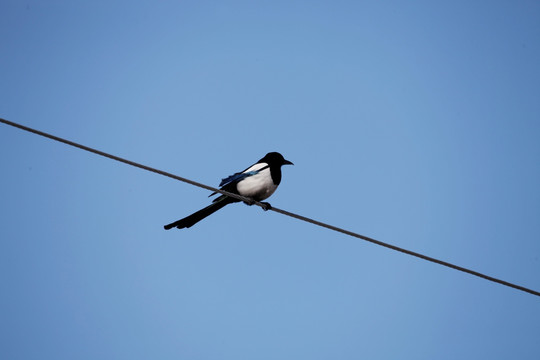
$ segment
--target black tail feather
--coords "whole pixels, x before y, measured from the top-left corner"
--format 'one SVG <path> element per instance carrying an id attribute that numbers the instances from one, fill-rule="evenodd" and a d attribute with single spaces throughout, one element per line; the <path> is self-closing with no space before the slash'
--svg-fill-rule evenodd
<path id="1" fill-rule="evenodd" d="M 235 201 L 234 199 L 224 196 L 221 198 L 217 198 L 213 203 L 206 207 L 184 218 L 164 226 L 165 231 L 175 227 L 179 229 L 188 228 L 227 205 Z"/>

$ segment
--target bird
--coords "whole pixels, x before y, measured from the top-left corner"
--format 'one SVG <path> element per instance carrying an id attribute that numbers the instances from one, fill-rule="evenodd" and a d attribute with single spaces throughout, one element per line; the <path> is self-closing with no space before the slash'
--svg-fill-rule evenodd
<path id="1" fill-rule="evenodd" d="M 286 160 L 279 152 L 269 152 L 257 162 L 241 172 L 238 172 L 225 178 L 223 178 L 219 186 L 221 190 L 240 195 L 251 199 L 245 204 L 253 205 L 255 201 L 260 202 L 268 198 L 274 193 L 281 181 L 282 176 L 281 169 L 282 165 L 295 165 L 290 161 Z M 165 231 L 175 227 L 179 229 L 188 228 L 229 204 L 239 202 L 240 200 L 224 195 L 220 195 L 208 206 L 186 217 L 171 223 L 164 226 Z M 265 211 L 271 208 L 270 203 L 263 203 L 263 208 Z M 217 192 L 213 192 L 210 196 L 217 194 Z"/>

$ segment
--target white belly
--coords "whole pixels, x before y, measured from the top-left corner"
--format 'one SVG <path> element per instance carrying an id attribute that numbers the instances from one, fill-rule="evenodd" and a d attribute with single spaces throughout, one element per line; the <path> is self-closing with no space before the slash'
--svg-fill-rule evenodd
<path id="1" fill-rule="evenodd" d="M 258 201 L 264 200 L 273 194 L 277 187 L 273 182 L 269 168 L 263 170 L 259 173 L 252 176 L 248 177 L 241 181 L 237 185 L 237 190 L 240 195 L 252 198 Z M 262 167 L 267 164 L 257 164 L 245 171 L 252 171 Z"/>

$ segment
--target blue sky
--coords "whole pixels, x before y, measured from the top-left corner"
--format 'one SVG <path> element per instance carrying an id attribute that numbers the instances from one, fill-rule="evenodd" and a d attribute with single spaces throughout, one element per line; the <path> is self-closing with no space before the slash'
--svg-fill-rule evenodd
<path id="1" fill-rule="evenodd" d="M 247 167 L 270 151 L 279 151 L 296 166 L 284 168 L 283 182 L 269 201 L 276 206 L 540 291 L 540 5 L 537 1 L 447 2 L 418 1 L 152 2 L 3 1 L 0 5 L 0 116 L 119 156 L 215 186 L 221 178 Z M 380 359 L 536 359 L 540 350 L 540 298 L 254 207 L 233 204 L 186 231 L 164 231 L 162 226 L 207 205 L 209 192 L 2 125 L 0 129 L 2 207 L 0 235 L 0 357 L 7 359 L 357 359 L 362 357 Z"/>

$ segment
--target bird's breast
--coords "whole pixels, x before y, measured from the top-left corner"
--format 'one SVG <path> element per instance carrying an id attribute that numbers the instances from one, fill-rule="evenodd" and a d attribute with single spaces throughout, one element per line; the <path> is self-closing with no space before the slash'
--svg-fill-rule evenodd
<path id="1" fill-rule="evenodd" d="M 248 197 L 258 201 L 264 200 L 273 194 L 277 187 L 274 183 L 271 176 L 270 170 L 271 169 L 267 168 L 254 175 L 248 177 L 237 183 L 237 190 L 240 195 Z M 256 169 L 249 169 L 245 171 L 256 170 Z"/>

